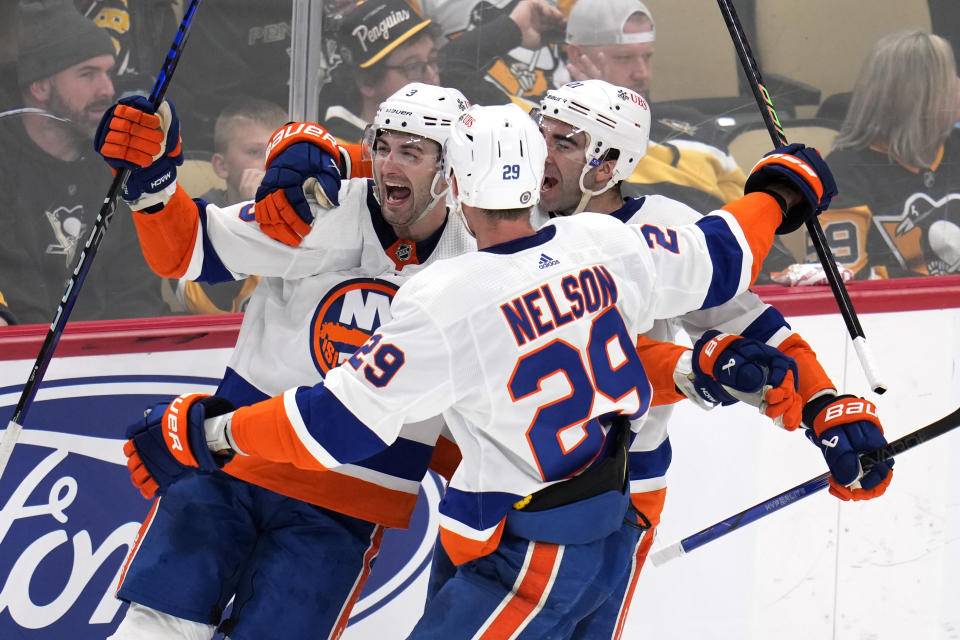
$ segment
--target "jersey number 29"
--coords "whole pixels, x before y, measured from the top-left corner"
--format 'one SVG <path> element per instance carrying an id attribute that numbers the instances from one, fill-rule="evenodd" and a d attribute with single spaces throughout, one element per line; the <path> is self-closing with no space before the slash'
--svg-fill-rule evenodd
<path id="1" fill-rule="evenodd" d="M 617 307 L 611 307 L 593 320 L 586 353 L 562 339 L 556 339 L 542 347 L 520 357 L 508 383 L 509 392 L 514 403 L 542 391 L 541 386 L 545 379 L 559 373 L 566 377 L 571 391 L 565 396 L 545 402 L 539 406 L 527 431 L 527 439 L 544 481 L 553 481 L 569 477 L 594 460 L 603 447 L 604 435 L 598 417 L 597 398 L 598 394 L 610 401 L 602 404 L 612 411 L 631 411 L 630 417 L 640 416 L 649 405 L 650 390 L 645 371 Z"/>

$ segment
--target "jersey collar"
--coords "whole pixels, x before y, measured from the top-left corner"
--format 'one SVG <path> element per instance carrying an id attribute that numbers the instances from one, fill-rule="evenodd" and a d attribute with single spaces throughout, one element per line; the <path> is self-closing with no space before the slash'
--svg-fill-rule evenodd
<path id="1" fill-rule="evenodd" d="M 627 198 L 621 208 L 611 213 L 611 215 L 624 223 L 628 222 L 644 204 L 646 196 L 642 196 L 637 198 Z"/>
<path id="2" fill-rule="evenodd" d="M 521 251 L 532 247 L 541 245 L 553 239 L 556 233 L 556 227 L 552 224 L 548 224 L 543 227 L 533 235 L 508 241 L 487 247 L 480 251 L 498 254 L 508 254 L 517 253 Z"/>
<path id="3" fill-rule="evenodd" d="M 373 179 L 368 179 L 367 205 L 371 216 L 371 220 L 379 241 L 386 255 L 392 260 L 397 271 L 402 270 L 404 266 L 423 263 L 427 261 L 437 245 L 447 223 L 447 217 L 434 233 L 424 240 L 416 241 L 399 238 L 394 231 L 392 226 L 384 219 L 380 205 L 377 201 L 374 192 L 375 185 Z"/>

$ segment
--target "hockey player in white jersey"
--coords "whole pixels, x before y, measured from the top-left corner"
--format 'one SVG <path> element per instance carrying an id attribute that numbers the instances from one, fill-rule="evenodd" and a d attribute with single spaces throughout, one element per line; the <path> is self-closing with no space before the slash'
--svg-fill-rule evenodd
<path id="1" fill-rule="evenodd" d="M 162 109 L 163 122 L 134 100 L 115 107 L 105 116 L 98 147 L 112 165 L 134 168 L 128 192 L 146 258 L 158 274 L 213 282 L 255 274 L 263 276 L 244 316 L 239 339 L 217 393 L 235 407 L 255 403 L 299 384 L 313 385 L 363 343 L 390 314 L 390 302 L 399 285 L 413 273 L 442 258 L 474 250 L 476 244 L 456 216 L 447 216 L 439 154 L 452 122 L 468 105 L 459 91 L 412 83 L 382 104 L 369 139 L 376 180 L 354 179 L 341 183 L 331 155 L 338 153 L 318 126 L 301 123 L 281 128 L 272 140 L 265 182 L 270 187 L 255 207 L 276 213 L 278 202 L 293 211 L 292 200 L 318 219 L 300 235 L 280 222 L 257 224 L 252 202 L 221 208 L 188 197 L 173 179 L 152 190 L 150 184 L 177 167 L 166 154 L 179 147 L 175 112 Z M 217 473 L 162 476 L 152 465 L 150 443 L 141 439 L 130 445 L 133 476 L 146 496 L 161 492 L 125 568 L 118 596 L 133 603 L 113 639 L 211 638 L 217 626 L 233 640 L 332 638 L 341 634 L 379 548 L 385 527 L 407 527 L 428 462 L 449 475 L 460 458 L 453 446 L 437 445 L 439 419 L 404 428 L 395 444 L 377 456 L 326 474 L 250 457 L 237 457 Z M 308 194 L 340 205 L 325 211 L 305 196 L 302 186 L 308 175 L 323 187 Z M 272 239 L 268 233 L 301 245 L 295 249 Z M 221 615 L 233 595 L 231 616 L 221 622 Z"/>
<path id="2" fill-rule="evenodd" d="M 661 227 L 687 224 L 701 219 L 701 214 L 672 199 L 654 195 L 637 198 L 623 198 L 619 183 L 629 177 L 646 150 L 651 115 L 646 101 L 633 91 L 598 80 L 585 80 L 548 91 L 540 103 L 538 123 L 548 146 L 544 185 L 535 225 L 553 218 L 587 211 L 608 214 L 655 236 Z M 788 429 L 797 429 L 803 414 L 803 424 L 812 429 L 817 416 L 825 415 L 831 408 L 865 401 L 859 398 L 841 397 L 808 344 L 791 327 L 779 312 L 748 290 L 721 306 L 693 311 L 676 318 L 657 320 L 646 335 L 658 341 L 675 341 L 677 331 L 683 328 L 699 349 L 718 331 L 753 338 L 775 347 L 796 360 L 799 369 L 798 388 L 802 404 L 789 407 L 762 405 L 762 410 Z M 667 428 L 673 406 L 653 406 L 643 429 L 630 447 L 631 494 L 636 507 L 657 526 L 666 493 L 665 473 L 672 457 Z M 645 360 L 649 371 L 673 371 L 677 387 L 703 407 L 736 402 L 735 398 L 697 371 L 691 352 L 676 351 L 676 366 L 662 362 L 655 367 Z M 882 495 L 893 473 L 885 465 L 864 479 L 844 477 L 842 484 L 833 479 L 831 492 L 843 499 L 863 500 Z M 649 534 L 638 549 L 635 571 L 639 573 L 654 538 Z M 847 420 L 847 429 L 880 430 L 872 421 L 861 422 L 853 416 Z M 759 397 L 745 398 L 757 407 Z M 667 401 L 682 398 L 676 394 Z"/>
<path id="3" fill-rule="evenodd" d="M 632 341 L 658 318 L 668 318 L 742 293 L 754 280 L 776 229 L 797 225 L 826 206 L 832 194 L 820 182 L 827 169 L 817 155 L 795 155 L 774 173 L 783 183 L 758 176 L 757 190 L 735 205 L 686 226 L 656 227 L 661 235 L 602 216 L 559 218 L 534 231 L 528 215 L 539 196 L 546 146 L 534 123 L 516 106 L 474 107 L 460 117 L 446 145 L 445 162 L 455 201 L 480 250 L 433 264 L 407 281 L 394 299 L 392 317 L 346 362 L 328 372 L 322 384 L 290 389 L 281 396 L 227 413 L 210 398 L 183 397 L 170 405 L 163 419 L 143 431 L 163 440 L 171 458 L 187 468 L 218 469 L 225 456 L 257 456 L 307 469 L 328 470 L 374 455 L 396 440 L 404 424 L 442 413 L 464 455 L 441 505 L 441 540 L 459 569 L 427 607 L 411 638 L 496 638 L 593 637 L 592 613 L 615 592 L 623 591 L 640 534 L 637 520 L 629 508 L 625 464 L 626 416 L 642 434 L 642 419 L 651 402 L 651 387 Z M 597 468 L 611 473 L 588 492 L 575 496 L 563 490 Z M 721 353 L 737 340 L 719 343 Z"/>

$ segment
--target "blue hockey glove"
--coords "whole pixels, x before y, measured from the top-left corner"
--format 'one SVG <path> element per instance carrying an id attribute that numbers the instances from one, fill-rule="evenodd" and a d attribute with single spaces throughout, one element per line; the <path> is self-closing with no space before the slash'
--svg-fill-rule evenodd
<path id="1" fill-rule="evenodd" d="M 307 194 L 312 195 L 320 207 L 327 209 L 339 206 L 338 196 L 341 179 L 339 164 L 341 152 L 334 137 L 318 125 L 311 123 L 294 123 L 286 125 L 273 134 L 267 151 L 266 172 L 256 193 L 254 213 L 262 231 L 271 237 L 290 246 L 298 246 L 309 232 L 314 218 L 307 200 Z"/>
<path id="2" fill-rule="evenodd" d="M 94 140 L 94 148 L 115 171 L 123 168 L 130 169 L 131 173 L 124 187 L 122 197 L 135 208 L 140 209 L 165 201 L 160 194 L 176 181 L 177 169 L 183 162 L 179 123 L 173 103 L 165 100 L 155 112 L 148 98 L 141 96 L 131 96 L 122 99 L 104 113 L 98 126 Z"/>
<path id="3" fill-rule="evenodd" d="M 145 497 L 151 498 L 158 493 L 162 495 L 173 482 L 195 468 L 208 471 L 220 469 L 230 458 L 213 454 L 208 447 L 204 430 L 204 420 L 231 412 L 234 408 L 231 403 L 223 398 L 201 394 L 192 394 L 179 397 L 169 403 L 158 403 L 142 420 L 128 427 L 126 435 L 128 440 L 124 447 L 133 484 L 138 487 Z"/>
<path id="4" fill-rule="evenodd" d="M 765 155 L 754 167 L 745 184 L 744 193 L 761 192 L 770 192 L 771 184 L 788 184 L 798 191 L 802 197 L 801 202 L 791 207 L 785 212 L 783 221 L 777 230 L 778 234 L 788 233 L 797 229 L 809 219 L 818 215 L 829 206 L 830 202 L 837 194 L 837 186 L 830 170 L 818 151 L 798 143 L 794 143 L 784 147 L 780 147 Z"/>
<path id="5" fill-rule="evenodd" d="M 829 492 L 842 500 L 867 500 L 883 495 L 892 478 L 893 459 L 878 463 L 864 473 L 859 458 L 860 454 L 880 449 L 887 444 L 874 404 L 862 398 L 850 395 L 837 396 L 831 394 L 812 399 L 803 410 L 803 421 L 807 428 L 806 435 L 822 452 L 831 474 Z"/>
<path id="6" fill-rule="evenodd" d="M 729 405 L 741 400 L 756 407 L 778 424 L 790 431 L 800 425 L 803 403 L 797 391 L 798 366 L 793 359 L 775 348 L 756 340 L 712 330 L 703 334 L 694 344 L 690 372 L 684 371 L 679 362 L 674 377 L 678 388 L 701 406 Z"/>

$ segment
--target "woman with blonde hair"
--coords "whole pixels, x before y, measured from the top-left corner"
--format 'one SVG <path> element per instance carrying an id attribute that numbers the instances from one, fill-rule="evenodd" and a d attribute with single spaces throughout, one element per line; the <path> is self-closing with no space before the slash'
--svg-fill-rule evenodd
<path id="1" fill-rule="evenodd" d="M 960 272 L 960 135 L 955 125 L 960 116 L 960 88 L 952 48 L 945 39 L 916 29 L 887 34 L 874 45 L 858 76 L 847 115 L 827 159 L 838 181 L 839 195 L 835 205 L 820 219 L 837 261 L 851 268 L 860 279 Z"/>

